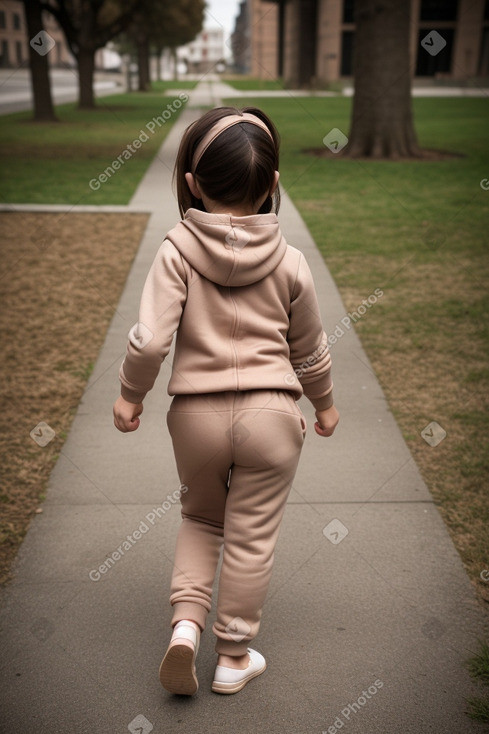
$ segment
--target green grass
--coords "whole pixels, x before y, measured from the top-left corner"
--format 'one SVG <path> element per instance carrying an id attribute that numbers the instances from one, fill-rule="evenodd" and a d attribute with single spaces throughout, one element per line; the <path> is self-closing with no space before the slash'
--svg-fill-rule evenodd
<path id="1" fill-rule="evenodd" d="M 260 90 L 280 90 L 284 89 L 284 83 L 280 80 L 266 80 L 255 78 L 249 78 L 247 77 L 241 78 L 229 77 L 222 80 L 234 88 L 241 91 Z"/>
<path id="2" fill-rule="evenodd" d="M 484 723 L 489 723 L 489 700 L 485 700 L 481 698 L 474 697 L 467 700 L 467 702 L 470 708 L 468 714 L 470 718 Z"/>
<path id="3" fill-rule="evenodd" d="M 480 642 L 480 651 L 467 661 L 467 667 L 472 677 L 485 685 L 489 685 L 489 645 L 485 642 Z M 469 707 L 468 714 L 470 718 L 489 724 L 489 698 L 472 697 L 467 702 Z"/>
<path id="4" fill-rule="evenodd" d="M 489 193 L 480 187 L 480 180 L 489 178 L 489 98 L 419 98 L 414 100 L 416 127 L 421 147 L 455 152 L 460 156 L 445 160 L 373 161 L 318 157 L 304 151 L 311 148 L 323 149 L 323 137 L 334 127 L 348 135 L 352 99 L 311 97 L 290 99 L 246 99 L 248 104 L 263 108 L 273 119 L 281 133 L 281 183 L 298 207 L 336 281 L 347 310 L 352 311 L 379 287 L 385 294 L 355 325 L 407 442 L 438 505 L 468 571 L 481 596 L 489 601 L 489 584 L 479 577 L 489 560 L 489 503 L 486 480 L 489 475 L 489 372 L 486 365 L 489 348 L 489 260 L 487 245 Z M 436 420 L 448 434 L 437 447 L 428 446 L 420 435 L 425 425 Z M 325 322 L 331 332 L 337 325 Z"/>
<path id="5" fill-rule="evenodd" d="M 470 674 L 475 678 L 486 684 L 489 684 L 489 644 L 481 640 L 480 644 L 480 648 L 479 652 L 475 654 L 468 660 L 467 665 Z"/>
<path id="6" fill-rule="evenodd" d="M 172 113 L 170 118 L 161 122 L 161 126 L 151 121 L 165 111 L 167 117 L 174 99 L 156 92 L 142 94 L 136 93 L 115 95 L 97 100 L 97 109 L 92 111 L 78 111 L 74 104 L 59 106 L 56 111 L 61 122 L 54 124 L 32 123 L 30 111 L 0 117 L 0 152 L 3 160 L 0 187 L 0 199 L 7 203 L 52 203 L 94 205 L 111 204 L 127 204 L 179 112 Z M 120 167 L 94 191 L 89 185 L 98 186 L 97 179 L 118 156 L 122 156 Z M 139 138 L 143 141 L 138 150 L 133 145 L 133 141 Z M 154 132 L 146 127 L 149 122 Z"/>
<path id="7" fill-rule="evenodd" d="M 196 86 L 198 82 L 189 80 L 165 80 L 161 81 L 153 81 L 151 84 L 151 91 L 156 92 L 163 93 L 168 90 L 168 91 L 177 89 L 178 90 L 193 90 Z"/>

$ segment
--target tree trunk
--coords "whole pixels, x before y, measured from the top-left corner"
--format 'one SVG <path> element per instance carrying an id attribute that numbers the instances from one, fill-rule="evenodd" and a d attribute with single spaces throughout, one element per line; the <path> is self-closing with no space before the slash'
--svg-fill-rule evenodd
<path id="1" fill-rule="evenodd" d="M 410 26 L 409 3 L 402 3 L 397 0 L 356 0 L 355 13 L 356 27 L 354 41 L 354 95 L 349 143 L 344 152 L 347 157 L 365 157 L 395 159 L 402 157 L 417 157 L 421 155 L 417 142 L 413 121 L 411 102 L 411 77 L 409 47 L 409 30 Z"/>
<path id="2" fill-rule="evenodd" d="M 42 55 L 29 44 L 29 62 L 34 105 L 33 116 L 34 121 L 43 122 L 57 122 L 52 100 L 47 55 Z M 41 7 L 38 0 L 24 0 L 24 8 L 28 38 L 33 39 L 43 28 Z M 40 50 L 44 50 L 43 46 L 45 42 L 41 37 L 36 44 Z"/>
<path id="3" fill-rule="evenodd" d="M 171 47 L 171 55 L 173 62 L 173 77 L 175 81 L 178 80 L 178 65 L 177 52 L 175 47 Z"/>
<path id="4" fill-rule="evenodd" d="M 298 68 L 298 81 L 300 89 L 315 86 L 316 74 L 317 39 L 318 15 L 318 0 L 300 0 L 298 37 L 299 45 Z"/>
<path id="5" fill-rule="evenodd" d="M 95 53 L 94 49 L 87 47 L 80 47 L 77 58 L 79 79 L 79 98 L 78 109 L 95 109 L 95 102 L 93 86 L 95 61 Z"/>
<path id="6" fill-rule="evenodd" d="M 150 87 L 149 53 L 149 44 L 146 37 L 142 38 L 139 38 L 137 42 L 138 68 L 138 78 L 139 80 L 138 91 L 143 92 L 149 91 Z"/>
<path id="7" fill-rule="evenodd" d="M 163 50 L 163 48 L 159 46 L 157 46 L 155 50 L 156 60 L 157 81 L 159 82 L 162 80 L 161 71 L 161 58 Z"/>

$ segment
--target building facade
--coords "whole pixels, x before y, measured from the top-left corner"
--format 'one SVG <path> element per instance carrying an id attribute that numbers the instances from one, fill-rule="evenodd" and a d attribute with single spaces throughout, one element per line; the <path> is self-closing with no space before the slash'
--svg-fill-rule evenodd
<path id="1" fill-rule="evenodd" d="M 288 86 L 297 87 L 323 85 L 352 75 L 355 31 L 354 14 L 355 0 L 242 0 L 240 16 L 247 21 L 238 23 L 233 37 L 236 47 L 248 48 L 245 71 L 261 79 L 281 77 Z M 414 77 L 459 80 L 489 76 L 489 0 L 404 0 L 411 3 L 411 65 Z M 446 42 L 443 49 L 432 55 L 421 46 L 421 41 L 433 30 Z"/>
<path id="2" fill-rule="evenodd" d="M 178 62 L 183 62 L 186 66 L 188 73 L 205 73 L 212 70 L 221 63 L 224 63 L 224 32 L 222 28 L 203 29 L 193 41 L 177 49 Z"/>
<path id="3" fill-rule="evenodd" d="M 12 68 L 27 67 L 29 62 L 29 42 L 25 20 L 23 3 L 18 0 L 3 0 L 0 6 L 0 68 Z M 43 29 L 55 40 L 55 45 L 47 55 L 50 65 L 58 67 L 73 67 L 75 62 L 66 42 L 64 34 L 50 13 L 43 13 Z"/>
<path id="4" fill-rule="evenodd" d="M 280 5 L 273 2 L 266 2 L 262 0 L 241 0 L 240 9 L 235 28 L 231 41 L 236 71 L 264 79 L 276 79 L 279 75 L 280 52 L 283 46 L 279 43 L 279 27 Z"/>
<path id="5" fill-rule="evenodd" d="M 233 56 L 235 71 L 241 74 L 246 74 L 251 72 L 251 52 L 250 48 L 251 30 L 249 8 L 248 0 L 241 0 L 239 7 L 239 13 L 236 18 L 234 31 L 231 37 L 231 48 Z"/>

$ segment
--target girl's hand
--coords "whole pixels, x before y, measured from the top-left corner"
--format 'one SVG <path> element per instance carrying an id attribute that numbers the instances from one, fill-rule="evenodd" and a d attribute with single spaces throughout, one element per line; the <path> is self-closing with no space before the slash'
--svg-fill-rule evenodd
<path id="1" fill-rule="evenodd" d="M 114 422 L 116 428 L 122 432 L 129 432 L 137 430 L 140 424 L 140 420 L 139 417 L 143 411 L 143 405 L 127 402 L 121 395 L 116 401 L 113 408 Z"/>
<path id="2" fill-rule="evenodd" d="M 316 433 L 321 436 L 326 437 L 332 436 L 339 420 L 339 413 L 334 405 L 329 408 L 328 410 L 316 411 L 316 415 L 317 421 L 314 426 Z"/>

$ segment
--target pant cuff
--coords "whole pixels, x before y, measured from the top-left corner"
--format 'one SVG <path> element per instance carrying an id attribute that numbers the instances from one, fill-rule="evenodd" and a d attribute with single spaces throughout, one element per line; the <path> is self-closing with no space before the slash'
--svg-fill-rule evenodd
<path id="1" fill-rule="evenodd" d="M 176 625 L 178 621 L 187 620 L 194 621 L 200 628 L 202 632 L 205 628 L 208 612 L 204 606 L 198 603 L 188 602 L 176 602 L 173 606 L 173 615 L 171 623 L 172 627 Z"/>
<path id="2" fill-rule="evenodd" d="M 240 642 L 236 642 L 231 640 L 226 640 L 218 637 L 216 641 L 215 647 L 215 651 L 221 655 L 236 656 L 241 656 L 246 654 L 248 649 L 248 641 L 245 640 Z"/>

